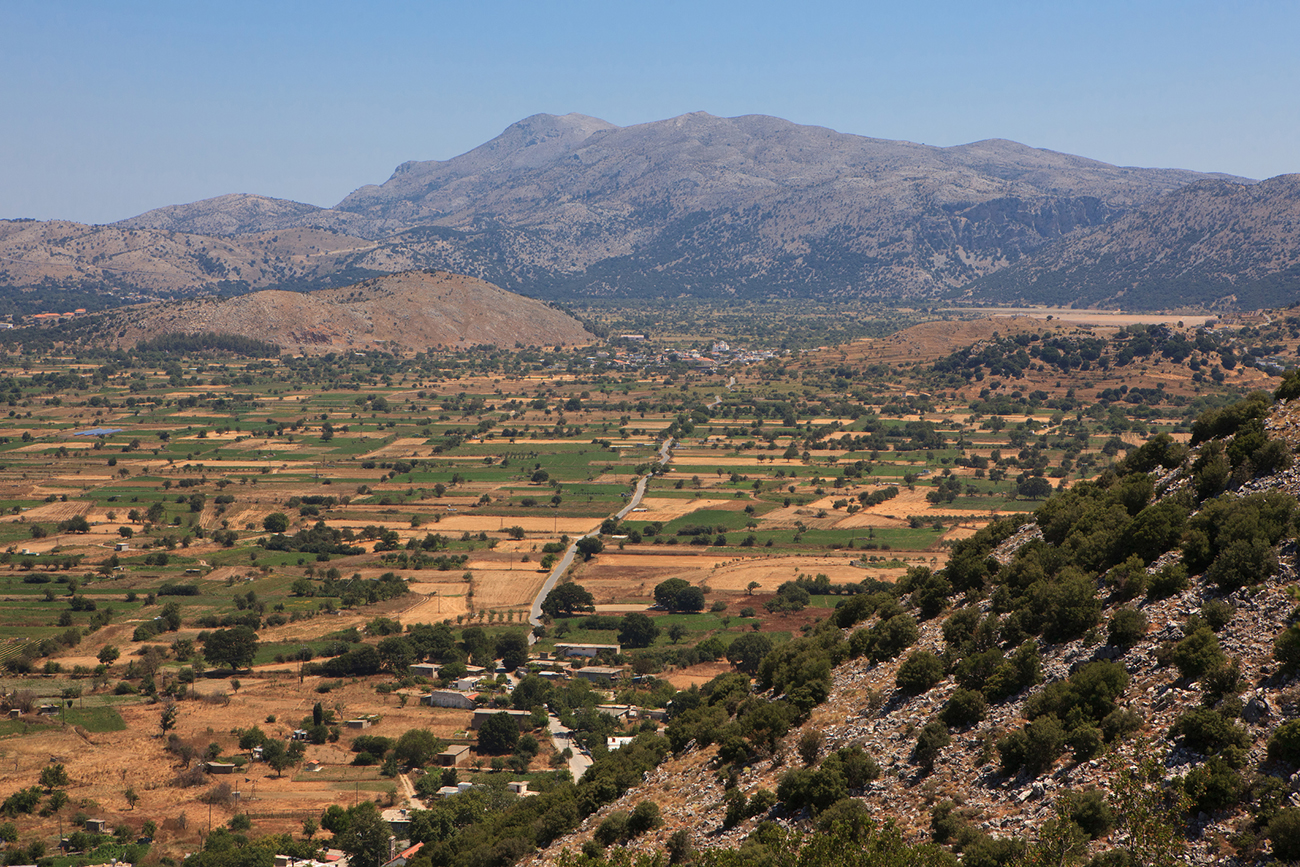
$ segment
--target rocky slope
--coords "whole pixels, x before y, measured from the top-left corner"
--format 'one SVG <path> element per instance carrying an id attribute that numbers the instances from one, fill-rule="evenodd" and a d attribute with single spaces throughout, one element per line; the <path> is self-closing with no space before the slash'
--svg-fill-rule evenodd
<path id="1" fill-rule="evenodd" d="M 1254 308 L 1292 302 L 1300 291 L 1300 175 L 1281 175 L 1253 186 L 1217 181 L 1198 182 L 1147 204 L 1089 233 L 1061 241 L 1033 257 L 976 282 L 969 290 L 971 298 L 1006 300 L 1023 299 L 1052 304 L 1156 309 L 1169 307 L 1171 297 L 1188 306 Z"/>
<path id="2" fill-rule="evenodd" d="M 737 791 L 750 798 L 762 790 L 777 791 L 783 774 L 803 765 L 796 747 L 807 732 L 824 737 L 815 764 L 842 747 L 860 746 L 880 763 L 881 775 L 850 795 L 875 819 L 895 821 L 913 842 L 932 839 L 934 807 L 947 801 L 954 804 L 968 842 L 980 836 L 1033 842 L 1063 817 L 1070 796 L 1097 789 L 1117 812 L 1094 840 L 1076 837 L 1068 854 L 1050 863 L 1084 864 L 1091 855 L 1138 845 L 1119 804 L 1126 774 L 1150 759 L 1157 764 L 1150 791 L 1188 792 L 1190 808 L 1165 814 L 1181 839 L 1175 864 L 1273 864 L 1268 839 L 1281 834 L 1270 818 L 1300 803 L 1300 773 L 1270 750 L 1270 738 L 1300 711 L 1296 674 L 1275 656 L 1275 641 L 1295 619 L 1296 544 L 1289 535 L 1275 548 L 1276 572 L 1249 574 L 1241 587 L 1225 586 L 1216 564 L 1175 591 L 1126 600 L 1098 581 L 1103 602 L 1100 627 L 1067 641 L 1038 640 L 1042 681 L 1003 701 L 990 701 L 985 717 L 970 727 L 950 726 L 951 737 L 928 772 L 917 761 L 918 730 L 937 717 L 959 687 L 952 672 L 916 696 L 895 686 L 904 659 L 921 650 L 952 660 L 953 649 L 944 634 L 945 619 L 956 611 L 973 607 L 983 618 L 999 610 L 993 597 L 964 601 L 956 595 L 947 611 L 921 622 L 917 641 L 893 660 L 850 659 L 834 669 L 830 694 L 803 725 L 790 731 L 773 754 L 744 764 L 730 778 Z M 728 802 L 728 772 L 717 745 L 683 750 L 646 775 L 643 781 L 536 856 L 531 864 L 556 864 L 563 850 L 580 848 L 608 816 L 648 800 L 658 803 L 665 825 L 628 843 L 633 849 L 663 852 L 673 834 L 686 830 L 696 848 L 736 848 L 764 821 L 807 829 L 813 824 L 807 812 L 777 805 L 730 827 L 723 821 Z M 1114 706 L 1141 719 L 1139 727 L 1080 761 L 1063 746 L 1042 771 L 1006 772 L 999 767 L 999 741 L 1035 716 L 1035 704 L 1085 666 L 1098 661 L 1119 663 L 1128 679 Z M 1156 504 L 1187 503 L 1219 445 L 1211 440 L 1170 469 L 1154 468 Z M 1265 492 L 1281 492 L 1292 504 L 1300 491 L 1300 470 L 1291 467 L 1262 475 L 1226 495 L 1230 500 Z M 1180 675 L 1192 634 L 1206 640 L 1211 621 L 1221 665 L 1196 676 Z M 1106 625 L 1122 607 L 1139 610 L 1147 621 L 1141 635 L 1130 645 L 1108 644 Z M 1276 407 L 1264 428 L 1293 448 L 1300 439 L 1300 400 Z M 1032 521 L 991 552 L 1004 569 L 1015 566 L 1017 554 L 1043 542 L 1041 528 Z M 1197 712 L 1212 720 L 1226 740 L 1240 739 L 1240 746 L 1207 745 L 1180 721 Z M 1176 544 L 1145 569 L 1151 579 L 1183 559 Z M 1234 660 L 1239 664 L 1239 678 L 1225 677 Z"/>
<path id="3" fill-rule="evenodd" d="M 277 344 L 287 351 L 313 354 L 354 350 L 424 351 L 430 349 L 458 349 L 477 345 L 516 346 L 586 343 L 594 338 L 575 319 L 536 300 L 510 293 L 477 279 L 448 273 L 415 271 L 395 274 L 340 288 L 306 293 L 266 290 L 228 299 L 203 299 L 129 307 L 99 315 L 89 327 L 108 335 L 119 345 L 130 345 L 166 334 L 231 334 Z"/>
<path id="4" fill-rule="evenodd" d="M 0 221 L 0 286 L 23 290 L 56 293 L 62 289 L 90 289 L 117 297 L 119 303 L 146 296 L 247 291 L 251 288 L 274 286 L 299 288 L 356 281 L 347 258 L 375 246 L 369 242 L 325 229 L 291 228 L 276 232 L 233 236 L 180 233 L 165 229 L 93 226 L 63 221 L 18 221 Z M 238 215 L 213 214 L 211 222 L 227 225 L 240 219 Z M 51 296 L 51 310 L 62 310 L 56 294 Z"/>

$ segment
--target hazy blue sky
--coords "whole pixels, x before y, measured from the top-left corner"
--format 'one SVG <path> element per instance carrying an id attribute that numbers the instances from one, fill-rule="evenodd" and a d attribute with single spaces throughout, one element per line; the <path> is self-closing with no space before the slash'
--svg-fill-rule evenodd
<path id="1" fill-rule="evenodd" d="M 760 113 L 852 133 L 947 146 L 996 137 L 1122 164 L 1223 171 L 1259 178 L 1300 170 L 1300 2 L 924 2 L 527 2 L 370 2 L 3 0 L 0 4 L 0 217 L 62 218 L 105 223 L 161 206 L 232 192 L 252 192 L 329 206 L 364 183 L 382 183 L 403 160 L 449 158 L 484 142 L 529 114 L 580 112 L 625 126 L 700 110 L 723 116 Z"/>

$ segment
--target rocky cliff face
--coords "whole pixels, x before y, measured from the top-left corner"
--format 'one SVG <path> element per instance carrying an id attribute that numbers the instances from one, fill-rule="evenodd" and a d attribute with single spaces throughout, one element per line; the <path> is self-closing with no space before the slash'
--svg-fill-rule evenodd
<path id="1" fill-rule="evenodd" d="M 1033 257 L 975 283 L 969 290 L 971 297 L 1004 300 L 1020 298 L 1044 303 L 1155 309 L 1177 304 L 1248 309 L 1292 303 L 1300 291 L 1300 175 L 1283 175 L 1252 185 L 1215 181 L 1198 182 L 1146 204 L 1093 231 L 1062 240 Z"/>

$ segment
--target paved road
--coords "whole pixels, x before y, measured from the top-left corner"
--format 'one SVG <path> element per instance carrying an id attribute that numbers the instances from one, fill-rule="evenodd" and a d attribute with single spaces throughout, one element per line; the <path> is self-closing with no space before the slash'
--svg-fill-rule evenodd
<path id="1" fill-rule="evenodd" d="M 706 405 L 706 409 L 712 409 L 721 404 L 723 397 L 721 394 L 717 394 L 712 402 Z M 735 384 L 735 377 L 731 376 L 726 386 L 727 390 L 731 390 Z"/>
<path id="2" fill-rule="evenodd" d="M 543 584 L 538 594 L 533 601 L 528 622 L 533 626 L 540 625 L 542 615 L 541 606 L 543 601 L 573 562 L 577 551 L 577 543 L 583 539 L 599 535 L 599 529 L 587 533 L 572 542 Z M 620 521 L 641 503 L 650 475 L 639 479 L 627 504 L 615 514 Z M 671 460 L 671 449 L 675 441 L 670 438 L 662 444 L 659 455 L 659 462 L 665 464 Z M 529 644 L 533 643 L 536 638 L 529 632 Z"/>
<path id="3" fill-rule="evenodd" d="M 548 715 L 548 728 L 555 750 L 561 754 L 567 747 L 574 753 L 569 761 L 569 769 L 575 782 L 580 779 L 588 768 L 594 763 L 590 755 L 581 749 L 571 738 L 571 731 L 563 725 L 556 715 L 552 713 Z"/>

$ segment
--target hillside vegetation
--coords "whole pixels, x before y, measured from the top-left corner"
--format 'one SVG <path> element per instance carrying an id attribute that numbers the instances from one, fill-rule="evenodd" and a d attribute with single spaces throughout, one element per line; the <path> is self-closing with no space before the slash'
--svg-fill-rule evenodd
<path id="1" fill-rule="evenodd" d="M 1189 447 L 1159 435 L 1103 475 L 1055 494 L 1029 520 L 997 522 L 954 548 L 946 569 L 913 568 L 899 583 L 834 587 L 848 596 L 825 623 L 765 656 L 751 670 L 756 684 L 735 673 L 674 699 L 666 743 L 674 756 L 566 843 L 596 854 L 606 824 L 638 802 L 656 801 L 667 823 L 659 847 L 703 846 L 739 847 L 736 863 L 948 864 L 1087 863 L 1098 865 L 1209 863 L 1223 853 L 1243 864 L 1292 859 L 1300 852 L 1300 813 L 1289 804 L 1290 777 L 1300 765 L 1294 682 L 1300 647 L 1294 594 L 1297 481 L 1290 448 L 1272 434 L 1297 424 L 1287 400 L 1300 396 L 1300 377 L 1289 377 L 1279 390 L 1280 404 L 1262 392 L 1197 419 Z M 845 861 L 837 843 L 868 841 L 861 853 Z M 718 852 L 702 856 L 702 863 L 734 863 Z"/>

